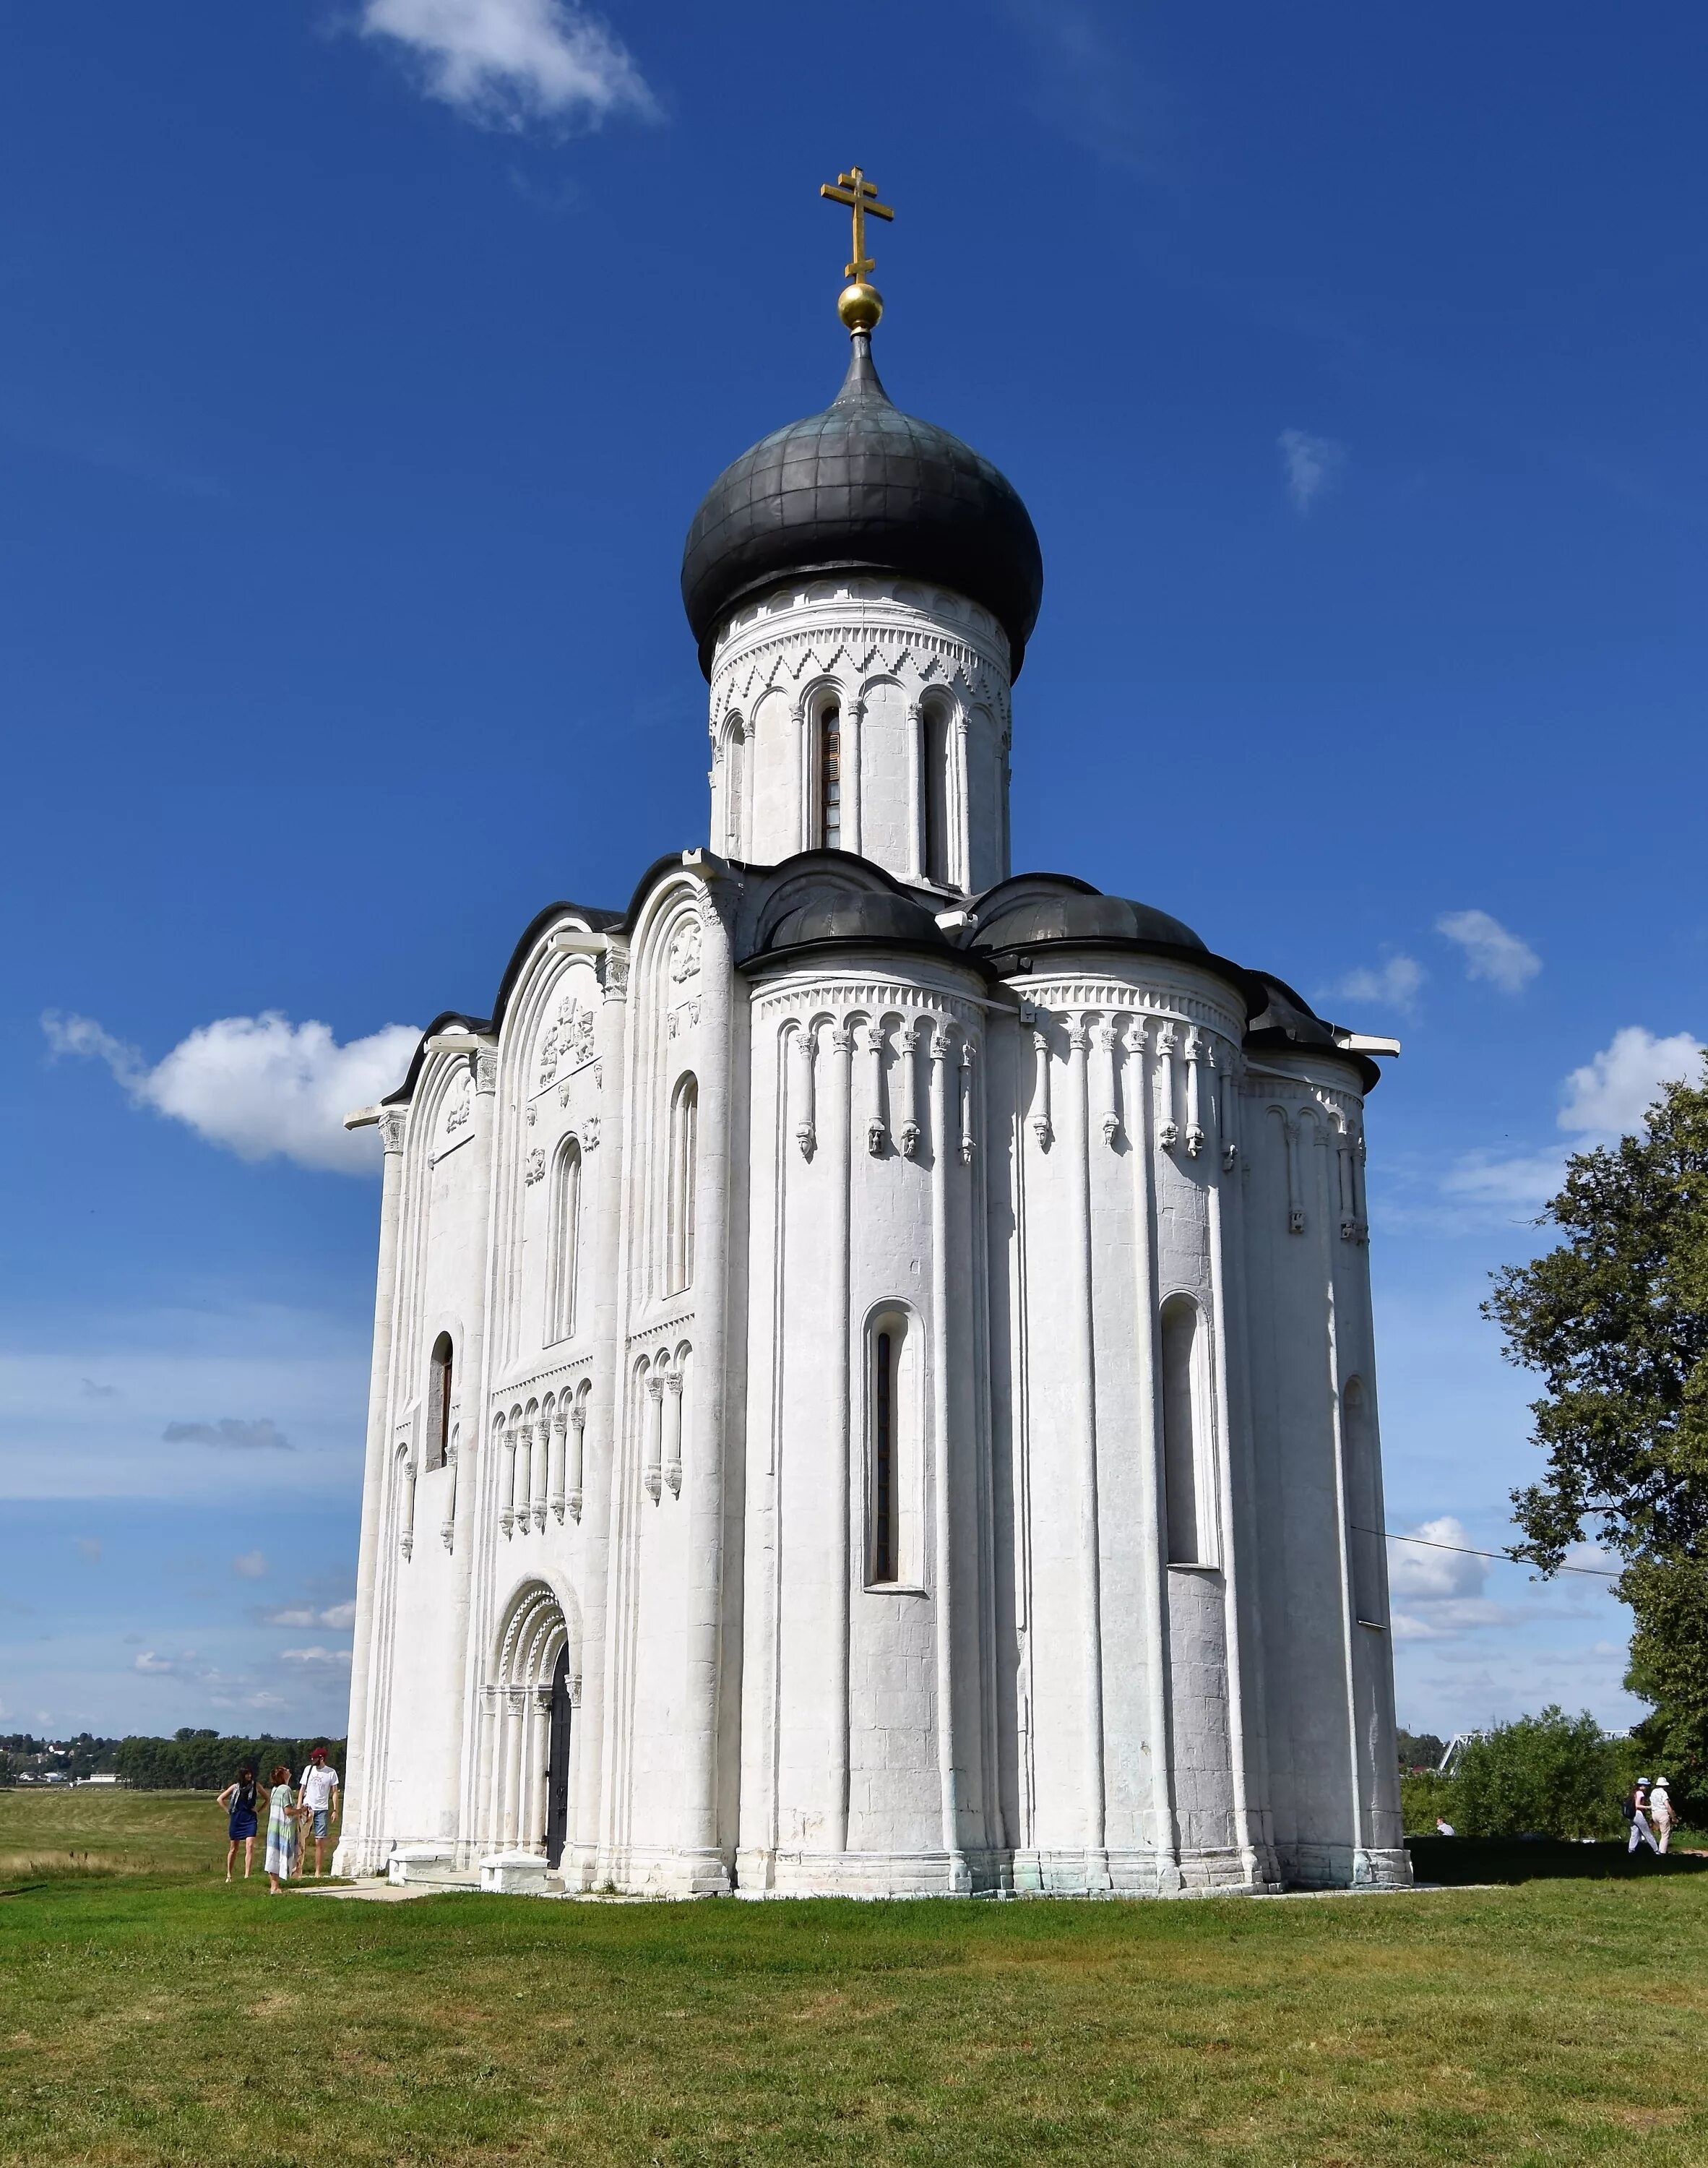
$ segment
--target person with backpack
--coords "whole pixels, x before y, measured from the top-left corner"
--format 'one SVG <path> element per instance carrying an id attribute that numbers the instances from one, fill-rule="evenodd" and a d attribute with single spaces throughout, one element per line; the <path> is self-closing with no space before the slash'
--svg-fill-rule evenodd
<path id="1" fill-rule="evenodd" d="M 225 1878 L 228 1884 L 232 1880 L 234 1863 L 240 1842 L 244 1846 L 244 1878 L 249 1878 L 258 1825 L 258 1808 L 267 1803 L 269 1796 L 267 1788 L 259 1785 L 252 1766 L 242 1765 L 235 1780 L 219 1793 L 217 1804 L 228 1813 L 228 1848 Z"/>
<path id="2" fill-rule="evenodd" d="M 1634 1854 L 1640 1842 L 1646 1842 L 1658 1856 L 1660 1849 L 1647 1818 L 1649 1799 L 1648 1780 L 1640 1776 L 1622 1804 L 1622 1810 L 1629 1825 L 1627 1854 Z"/>

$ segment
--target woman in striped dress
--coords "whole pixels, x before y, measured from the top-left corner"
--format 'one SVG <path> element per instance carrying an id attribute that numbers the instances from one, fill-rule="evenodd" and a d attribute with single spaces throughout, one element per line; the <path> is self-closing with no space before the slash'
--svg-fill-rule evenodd
<path id="1" fill-rule="evenodd" d="M 297 1798 L 291 1782 L 291 1770 L 281 1765 L 273 1772 L 265 1862 L 270 1885 L 269 1894 L 279 1894 L 282 1884 L 289 1878 L 295 1870 L 300 1818 Z"/>

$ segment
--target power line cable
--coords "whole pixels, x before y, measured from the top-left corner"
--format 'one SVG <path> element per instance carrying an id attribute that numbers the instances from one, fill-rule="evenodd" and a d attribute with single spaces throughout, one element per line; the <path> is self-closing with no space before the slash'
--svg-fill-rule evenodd
<path id="1" fill-rule="evenodd" d="M 1519 1559 L 1509 1551 L 1495 1552 L 1445 1543 L 1436 1540 L 1358 1527 L 1355 1523 L 1355 1532 L 1382 1536 L 1387 1539 L 1514 1564 L 1530 1564 L 1534 1562 Z M 1605 1578 L 1620 1578 L 1620 1571 L 1562 1565 L 1552 1570 Z"/>

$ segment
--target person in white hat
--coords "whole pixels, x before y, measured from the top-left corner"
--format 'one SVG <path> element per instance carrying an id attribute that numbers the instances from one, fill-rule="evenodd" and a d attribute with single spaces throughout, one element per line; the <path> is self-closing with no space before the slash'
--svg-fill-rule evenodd
<path id="1" fill-rule="evenodd" d="M 1629 1824 L 1628 1854 L 1635 1852 L 1640 1842 L 1646 1842 L 1653 1852 L 1660 1850 L 1648 1820 L 1649 1787 L 1647 1777 L 1639 1777 L 1624 1803 L 1624 1811 Z"/>
<path id="2" fill-rule="evenodd" d="M 1677 1818 L 1670 1799 L 1668 1781 L 1663 1776 L 1658 1776 L 1650 1788 L 1649 1817 L 1658 1839 L 1658 1851 L 1663 1855 L 1668 1852 L 1670 1835 Z"/>

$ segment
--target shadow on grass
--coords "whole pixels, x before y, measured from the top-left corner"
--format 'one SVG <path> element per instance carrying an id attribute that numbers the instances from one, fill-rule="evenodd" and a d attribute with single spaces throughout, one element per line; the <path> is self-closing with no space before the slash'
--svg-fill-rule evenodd
<path id="1" fill-rule="evenodd" d="M 1543 1878 L 1642 1879 L 1668 1874 L 1690 1874 L 1708 1871 L 1708 1857 L 1683 1854 L 1657 1857 L 1644 1847 L 1631 1856 L 1622 1841 L 1579 1843 L 1546 1839 L 1477 1839 L 1461 1837 L 1419 1836 L 1406 1839 L 1415 1878 L 1420 1882 L 1458 1886 L 1483 1884 L 1520 1884 Z"/>

